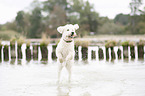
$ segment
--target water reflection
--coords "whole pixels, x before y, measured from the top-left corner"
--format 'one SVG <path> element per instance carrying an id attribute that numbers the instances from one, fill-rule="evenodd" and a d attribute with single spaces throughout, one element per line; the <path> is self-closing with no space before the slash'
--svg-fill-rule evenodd
<path id="1" fill-rule="evenodd" d="M 80 65 L 81 64 L 86 65 L 94 63 L 98 64 L 103 63 L 117 64 L 120 63 L 131 63 L 129 64 L 134 63 L 138 63 L 139 62 L 144 64 L 145 63 L 144 59 L 138 59 L 137 61 L 134 59 L 129 60 L 127 59 L 122 60 L 124 61 L 120 60 L 111 59 L 111 60 L 104 61 L 104 60 L 97 61 L 95 60 L 87 61 L 89 60 L 77 61 L 78 60 L 74 61 L 75 66 L 76 65 Z M 37 64 L 42 64 L 44 65 L 55 64 L 53 63 L 57 64 L 57 60 L 55 60 L 51 62 L 50 62 L 47 60 L 42 61 L 34 60 L 30 60 L 16 59 L 12 59 L 9 61 L 0 61 L 0 64 L 4 64 L 17 65 L 22 65 Z"/>
<path id="2" fill-rule="evenodd" d="M 57 96 L 70 96 L 71 88 L 72 87 L 65 85 L 67 86 L 58 86 L 57 91 L 58 91 Z"/>
<path id="3" fill-rule="evenodd" d="M 110 62 L 106 61 L 102 60 L 103 61 L 98 61 L 94 60 L 89 62 L 87 60 L 85 61 L 75 61 L 75 63 L 73 67 L 71 84 L 67 84 L 67 77 L 65 77 L 65 74 L 61 76 L 64 76 L 60 85 L 56 85 L 57 77 L 57 62 L 55 61 L 51 62 L 47 61 L 42 62 L 44 61 L 32 60 L 28 61 L 21 59 L 11 59 L 10 63 L 9 61 L 1 63 L 0 64 L 0 89 L 3 91 L 0 91 L 0 96 L 11 96 L 96 96 L 96 94 L 99 96 L 116 96 L 116 94 L 118 94 L 122 93 L 122 96 L 138 96 L 138 94 L 141 94 L 141 96 L 145 96 L 144 90 L 145 88 L 144 84 L 145 80 L 145 64 L 144 60 L 138 60 L 137 62 L 131 61 L 120 61 L 121 60 Z M 135 94 L 132 93 L 132 90 L 134 90 Z"/>

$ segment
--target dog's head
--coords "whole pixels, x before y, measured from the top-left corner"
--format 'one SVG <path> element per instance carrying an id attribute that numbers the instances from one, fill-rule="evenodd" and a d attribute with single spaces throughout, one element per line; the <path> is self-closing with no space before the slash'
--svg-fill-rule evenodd
<path id="1" fill-rule="evenodd" d="M 67 41 L 70 41 L 74 39 L 72 38 L 75 38 L 77 36 L 75 31 L 79 28 L 78 24 L 73 25 L 71 24 L 66 24 L 68 25 L 58 27 L 57 30 L 58 32 L 62 34 L 62 38 Z"/>

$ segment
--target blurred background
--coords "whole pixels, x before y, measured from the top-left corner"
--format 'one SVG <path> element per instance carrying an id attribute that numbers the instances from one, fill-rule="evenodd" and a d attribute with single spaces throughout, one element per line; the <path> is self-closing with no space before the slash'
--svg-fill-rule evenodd
<path id="1" fill-rule="evenodd" d="M 0 96 L 70 96 L 96 96 L 96 94 L 99 96 L 145 96 L 145 1 L 141 0 L 0 0 Z M 67 84 L 67 70 L 62 71 L 62 84 L 56 84 L 57 78 L 57 66 L 56 48 L 61 36 L 56 30 L 58 26 L 62 26 L 68 24 L 68 23 L 79 24 L 80 28 L 77 30 L 78 38 L 75 39 L 75 58 L 74 56 L 75 61 L 72 73 L 72 80 L 71 84 Z"/>
<path id="2" fill-rule="evenodd" d="M 79 37 L 92 36 L 96 36 L 104 34 L 111 35 L 141 35 L 141 36 L 145 34 L 145 8 L 144 1 L 142 0 L 120 0 L 122 1 L 111 0 L 107 1 L 103 0 L 52 0 L 27 0 L 23 1 L 17 0 L 0 0 L 0 39 L 3 40 L 9 40 L 14 37 L 18 39 L 21 35 L 22 36 L 26 38 L 41 38 L 43 33 L 44 34 L 49 38 L 60 38 L 61 35 L 57 32 L 56 28 L 59 26 L 64 25 L 70 23 L 75 24 L 79 24 L 80 28 L 77 33 Z"/>

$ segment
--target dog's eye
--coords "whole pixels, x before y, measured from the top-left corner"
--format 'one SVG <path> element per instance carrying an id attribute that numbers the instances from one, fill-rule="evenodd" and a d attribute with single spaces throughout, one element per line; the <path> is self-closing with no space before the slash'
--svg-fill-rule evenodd
<path id="1" fill-rule="evenodd" d="M 66 30 L 69 31 L 69 29 Z"/>

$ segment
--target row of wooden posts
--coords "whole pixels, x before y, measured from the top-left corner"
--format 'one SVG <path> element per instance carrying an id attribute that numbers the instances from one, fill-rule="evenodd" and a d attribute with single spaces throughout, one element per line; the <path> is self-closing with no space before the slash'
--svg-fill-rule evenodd
<path id="1" fill-rule="evenodd" d="M 125 59 L 129 58 L 128 50 L 129 52 L 128 47 L 129 46 L 122 46 L 123 48 L 123 58 L 122 55 L 121 50 L 119 47 L 117 51 L 118 59 L 124 58 Z M 106 50 L 105 56 L 106 54 L 106 60 L 109 60 L 109 48 L 110 48 L 111 52 L 111 60 L 115 60 L 117 58 L 115 54 L 114 47 L 110 47 L 105 47 L 105 52 Z M 145 55 L 144 51 L 144 47 L 142 44 L 141 46 L 137 46 L 138 59 L 144 59 L 144 53 Z M 88 47 L 82 47 L 82 51 L 81 49 L 82 55 L 82 60 L 87 60 L 88 58 Z M 105 58 L 104 56 L 103 49 L 101 47 L 97 47 L 99 48 L 98 51 L 98 58 L 99 60 L 103 60 Z M 131 59 L 135 59 L 135 46 L 130 46 L 130 53 Z M 91 59 L 96 59 L 96 51 L 93 51 L 92 49 L 91 54 Z M 76 56 L 75 54 L 75 59 L 78 60 L 79 59 L 78 56 L 78 47 L 75 47 L 75 52 Z"/>
<path id="2" fill-rule="evenodd" d="M 30 59 L 37 60 L 38 60 L 38 52 L 39 46 L 40 46 L 40 47 L 42 58 L 41 60 L 48 60 L 49 49 L 48 51 L 47 46 L 47 45 L 42 46 L 39 45 L 33 45 L 33 52 L 31 52 L 30 46 L 26 46 L 26 60 L 32 60 Z M 15 45 L 4 45 L 3 52 L 4 56 L 4 60 L 6 61 L 9 60 L 9 56 L 11 54 L 11 58 L 14 59 L 16 58 Z M 116 59 L 114 49 L 114 47 L 109 47 L 105 47 L 106 53 L 105 52 L 106 56 L 106 60 L 110 59 L 109 58 L 109 48 L 111 49 L 111 60 Z M 139 45 L 138 47 L 137 45 L 138 57 L 140 59 L 144 59 L 144 45 Z M 82 59 L 83 60 L 87 60 L 88 58 L 88 47 L 82 47 L 81 49 L 82 57 L 81 55 Z M 124 60 L 125 58 L 129 58 L 128 53 L 128 46 L 123 46 L 123 56 Z M 22 49 L 21 51 L 22 44 L 20 47 L 18 44 L 17 49 L 17 57 L 18 59 L 22 59 Z M 135 59 L 135 46 L 130 46 L 130 55 L 132 59 Z M 98 54 L 99 60 L 104 59 L 104 56 L 103 49 L 99 47 L 98 52 Z M 57 59 L 55 51 L 57 45 L 52 45 L 52 60 L 53 60 Z M 79 46 L 75 46 L 75 60 L 79 60 Z M 117 51 L 118 59 L 119 59 L 123 58 L 121 56 L 121 49 L 120 51 L 119 47 Z M 95 51 L 92 50 L 91 54 L 91 58 L 94 59 L 96 58 Z M 1 56 L 2 52 L 1 54 L 2 51 L 0 51 L 0 61 L 2 58 L 2 54 Z M 0 46 L 0 50 L 2 50 L 2 46 Z M 10 48 L 10 54 L 9 53 L 9 46 Z M 32 53 L 34 54 L 31 54 Z"/>

